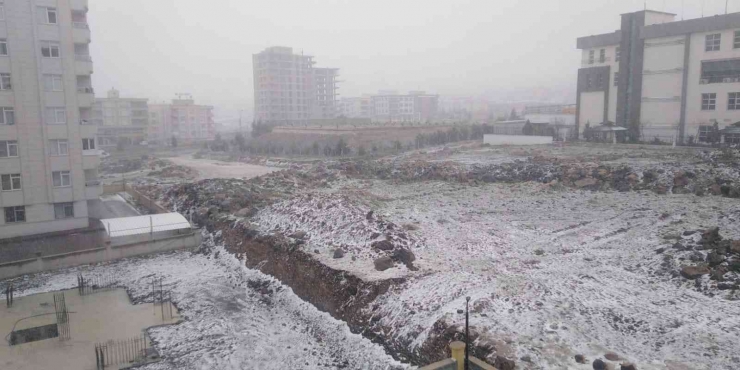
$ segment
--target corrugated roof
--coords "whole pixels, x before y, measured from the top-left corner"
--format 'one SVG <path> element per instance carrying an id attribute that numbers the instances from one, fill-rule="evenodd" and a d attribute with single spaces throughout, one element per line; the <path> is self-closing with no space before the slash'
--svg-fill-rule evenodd
<path id="1" fill-rule="evenodd" d="M 127 217 L 104 219 L 100 220 L 106 229 L 109 237 L 116 237 L 143 234 L 147 234 L 151 232 L 156 232 L 191 228 L 190 224 L 184 216 L 178 213 L 159 214 Z"/>

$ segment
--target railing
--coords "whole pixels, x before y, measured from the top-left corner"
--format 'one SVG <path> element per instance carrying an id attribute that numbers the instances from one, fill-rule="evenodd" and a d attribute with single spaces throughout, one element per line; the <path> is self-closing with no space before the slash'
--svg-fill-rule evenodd
<path id="1" fill-rule="evenodd" d="M 75 54 L 75 60 L 80 61 L 84 61 L 91 62 L 92 60 L 90 55 L 87 55 Z"/>
<path id="2" fill-rule="evenodd" d="M 146 360 L 148 350 L 151 343 L 147 341 L 145 333 L 141 336 L 124 340 L 103 342 L 105 343 L 95 343 L 96 369 L 103 369 L 107 366 L 112 366 L 116 365 L 143 362 Z"/>
<path id="3" fill-rule="evenodd" d="M 735 83 L 740 82 L 740 75 L 733 75 L 729 76 L 717 76 L 701 78 L 699 82 L 699 84 L 703 84 L 726 83 Z"/>
<path id="4" fill-rule="evenodd" d="M 97 180 L 86 180 L 85 183 L 86 187 L 88 187 L 99 186 L 101 183 L 101 181 L 96 179 Z"/>
<path id="5" fill-rule="evenodd" d="M 80 121 L 80 125 L 95 125 L 91 120 L 81 119 Z"/>
<path id="6" fill-rule="evenodd" d="M 89 24 L 86 22 L 72 22 L 73 28 L 82 29 L 89 29 Z"/>
<path id="7" fill-rule="evenodd" d="M 97 149 L 89 149 L 87 150 L 83 150 L 83 156 L 98 156 L 100 155 L 100 151 Z"/>
<path id="8" fill-rule="evenodd" d="M 611 61 L 611 58 L 607 57 L 603 58 L 604 59 L 601 58 L 587 59 L 582 60 L 582 65 L 586 65 L 601 64 L 606 63 Z"/>
<path id="9" fill-rule="evenodd" d="M 77 89 L 78 93 L 81 93 L 94 94 L 94 89 L 91 87 L 78 87 Z"/>

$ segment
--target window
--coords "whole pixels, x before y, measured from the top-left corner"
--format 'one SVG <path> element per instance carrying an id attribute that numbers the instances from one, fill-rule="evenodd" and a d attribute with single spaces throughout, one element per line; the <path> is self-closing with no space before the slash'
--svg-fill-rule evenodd
<path id="1" fill-rule="evenodd" d="M 44 87 L 45 91 L 63 91 L 63 84 L 62 75 L 47 74 L 43 76 Z"/>
<path id="2" fill-rule="evenodd" d="M 0 125 L 13 125 L 15 124 L 14 117 L 14 109 L 11 107 L 0 107 Z"/>
<path id="3" fill-rule="evenodd" d="M 5 20 L 4 4 L 2 3 L 0 3 L 0 20 Z"/>
<path id="4" fill-rule="evenodd" d="M 590 50 L 589 53 L 588 64 L 594 64 L 594 55 L 595 51 L 594 50 Z"/>
<path id="5" fill-rule="evenodd" d="M 701 110 L 715 110 L 716 102 L 716 93 L 704 93 L 702 95 Z"/>
<path id="6" fill-rule="evenodd" d="M 55 219 L 74 218 L 74 207 L 73 203 L 55 203 L 54 206 Z"/>
<path id="7" fill-rule="evenodd" d="M 619 72 L 614 72 L 614 77 L 613 86 L 617 87 L 618 86 L 619 78 Z"/>
<path id="8" fill-rule="evenodd" d="M 606 59 L 606 53 L 605 49 L 600 49 L 600 54 L 599 59 L 600 63 L 604 63 Z"/>
<path id="9" fill-rule="evenodd" d="M 0 176 L 0 187 L 2 191 L 12 191 L 21 190 L 21 174 L 4 174 Z"/>
<path id="10" fill-rule="evenodd" d="M 60 58 L 60 47 L 58 42 L 50 41 L 41 41 L 41 53 L 44 58 Z"/>
<path id="11" fill-rule="evenodd" d="M 699 127 L 699 131 L 698 140 L 700 142 L 710 142 L 711 137 L 712 139 L 713 126 L 709 125 L 703 125 Z"/>
<path id="12" fill-rule="evenodd" d="M 8 55 L 7 40 L 5 39 L 0 39 L 0 56 L 6 56 Z"/>
<path id="13" fill-rule="evenodd" d="M 18 157 L 18 148 L 17 141 L 0 141 L 0 158 Z"/>
<path id="14" fill-rule="evenodd" d="M 734 92 L 732 93 L 728 93 L 728 110 L 740 110 L 740 92 Z"/>
<path id="15" fill-rule="evenodd" d="M 66 112 L 65 108 L 57 107 L 53 107 L 51 108 L 46 108 L 46 114 L 45 118 L 47 124 L 66 124 Z"/>
<path id="16" fill-rule="evenodd" d="M 734 32 L 733 47 L 735 49 L 740 48 L 740 31 L 736 31 Z"/>
<path id="17" fill-rule="evenodd" d="M 615 62 L 620 62 L 621 50 L 620 46 L 617 46 L 615 50 Z"/>
<path id="18" fill-rule="evenodd" d="M 11 90 L 12 87 L 10 74 L 8 73 L 0 73 L 0 90 Z"/>
<path id="19" fill-rule="evenodd" d="M 55 156 L 63 156 L 68 155 L 68 141 L 65 139 L 60 139 L 56 140 L 50 140 L 50 155 Z"/>
<path id="20" fill-rule="evenodd" d="M 56 187 L 66 187 L 71 186 L 71 179 L 70 172 L 68 171 L 56 171 L 52 173 L 53 181 L 53 186 Z"/>
<path id="21" fill-rule="evenodd" d="M 56 8 L 48 7 L 40 7 L 38 14 L 40 23 L 45 24 L 57 24 L 57 12 Z"/>
<path id="22" fill-rule="evenodd" d="M 25 214 L 25 206 L 18 206 L 14 207 L 4 207 L 5 219 L 5 223 L 9 223 L 24 222 L 26 221 Z"/>
<path id="23" fill-rule="evenodd" d="M 91 150 L 95 149 L 95 143 L 94 138 L 83 138 L 82 140 L 83 146 L 83 150 Z"/>
<path id="24" fill-rule="evenodd" d="M 711 35 L 706 35 L 705 40 L 705 51 L 720 51 L 721 34 L 709 34 Z"/>

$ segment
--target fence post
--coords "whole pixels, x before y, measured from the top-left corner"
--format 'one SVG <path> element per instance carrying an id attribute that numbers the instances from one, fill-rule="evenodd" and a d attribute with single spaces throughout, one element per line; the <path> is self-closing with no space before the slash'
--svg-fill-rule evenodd
<path id="1" fill-rule="evenodd" d="M 153 222 L 151 214 L 150 217 L 150 239 L 153 240 Z"/>

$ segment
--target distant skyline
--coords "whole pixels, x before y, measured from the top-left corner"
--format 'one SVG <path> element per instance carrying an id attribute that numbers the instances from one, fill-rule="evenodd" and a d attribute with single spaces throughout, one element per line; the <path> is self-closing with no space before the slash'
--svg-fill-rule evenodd
<path id="1" fill-rule="evenodd" d="M 498 100 L 519 100 L 523 97 L 540 95 L 556 99 L 574 99 L 575 81 L 581 57 L 575 46 L 576 37 L 611 32 L 619 27 L 620 14 L 644 9 L 644 0 L 567 0 L 525 1 L 507 0 L 405 1 L 277 0 L 273 1 L 211 0 L 207 2 L 187 0 L 139 0 L 93 1 L 88 15 L 95 39 L 90 48 L 96 70 L 92 80 L 98 96 L 103 96 L 113 86 L 125 97 L 145 97 L 156 102 L 172 100 L 176 93 L 191 93 L 199 104 L 214 105 L 221 114 L 234 115 L 243 108 L 246 121 L 252 118 L 253 100 L 252 55 L 270 46 L 287 46 L 314 56 L 318 66 L 340 68 L 340 98 L 374 93 L 380 90 L 421 90 L 442 95 L 487 97 Z M 676 13 L 679 20 L 724 13 L 725 0 L 647 0 L 647 8 Z M 740 11 L 740 0 L 729 0 L 729 12 Z"/>

